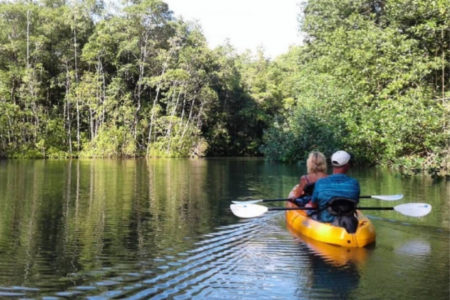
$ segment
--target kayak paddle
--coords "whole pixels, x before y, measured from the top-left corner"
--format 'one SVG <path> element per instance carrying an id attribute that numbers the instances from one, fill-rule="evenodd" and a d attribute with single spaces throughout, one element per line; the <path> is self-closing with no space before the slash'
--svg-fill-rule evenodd
<path id="1" fill-rule="evenodd" d="M 241 218 L 251 218 L 261 216 L 268 211 L 276 211 L 299 210 L 317 210 L 317 208 L 301 207 L 296 208 L 294 207 L 289 208 L 283 207 L 268 207 L 251 203 L 247 204 L 231 204 L 230 208 L 233 214 Z M 432 207 L 430 204 L 422 203 L 406 203 L 391 207 L 358 207 L 357 210 L 394 210 L 405 216 L 417 217 L 421 217 L 426 215 L 431 212 Z"/>
<path id="2" fill-rule="evenodd" d="M 399 200 L 403 198 L 403 194 L 398 194 L 394 195 L 366 195 L 358 197 L 360 198 L 369 198 L 386 201 L 395 201 Z M 268 202 L 287 201 L 291 199 L 281 198 L 279 199 L 261 199 L 242 201 L 235 201 L 237 200 L 232 201 L 232 203 L 237 204 L 254 204 L 262 202 Z"/>
<path id="3" fill-rule="evenodd" d="M 395 201 L 399 200 L 403 198 L 403 194 L 398 194 L 394 195 L 377 195 L 361 196 L 358 198 L 369 198 L 386 201 Z"/>

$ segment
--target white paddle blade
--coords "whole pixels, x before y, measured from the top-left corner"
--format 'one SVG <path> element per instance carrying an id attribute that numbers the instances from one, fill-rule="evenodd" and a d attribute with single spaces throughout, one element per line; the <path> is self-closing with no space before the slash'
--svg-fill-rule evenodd
<path id="1" fill-rule="evenodd" d="M 268 208 L 265 206 L 253 204 L 231 204 L 230 207 L 231 210 L 234 215 L 240 218 L 250 218 L 257 217 L 262 215 L 268 211 Z"/>
<path id="2" fill-rule="evenodd" d="M 421 217 L 426 215 L 430 213 L 433 207 L 429 204 L 423 203 L 407 203 L 405 204 L 401 204 L 394 207 L 394 210 L 404 215 L 408 216 L 417 217 Z"/>
<path id="3" fill-rule="evenodd" d="M 380 200 L 389 201 L 395 201 L 399 200 L 403 198 L 403 194 L 398 194 L 396 195 L 372 195 L 371 198 Z"/>
<path id="4" fill-rule="evenodd" d="M 237 200 L 232 201 L 232 203 L 237 204 L 254 204 L 258 203 L 263 202 L 263 199 L 258 199 L 256 200 L 239 201 L 235 201 Z"/>

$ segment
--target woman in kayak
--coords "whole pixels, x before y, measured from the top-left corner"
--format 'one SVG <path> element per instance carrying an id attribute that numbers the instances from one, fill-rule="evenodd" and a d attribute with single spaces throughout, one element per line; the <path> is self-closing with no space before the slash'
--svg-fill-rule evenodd
<path id="1" fill-rule="evenodd" d="M 289 195 L 289 199 L 296 204 L 300 206 L 304 205 L 310 201 L 314 189 L 314 185 L 316 181 L 327 176 L 327 166 L 326 159 L 323 153 L 316 151 L 314 151 L 309 154 L 306 165 L 307 165 L 307 174 L 302 176 L 301 177 L 298 185 L 293 189 Z"/>

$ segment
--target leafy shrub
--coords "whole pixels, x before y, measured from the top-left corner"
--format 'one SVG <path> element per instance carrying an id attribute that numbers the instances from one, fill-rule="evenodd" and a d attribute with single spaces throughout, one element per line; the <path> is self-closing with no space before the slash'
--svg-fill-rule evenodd
<path id="1" fill-rule="evenodd" d="M 119 127 L 113 126 L 109 127 L 105 126 L 100 129 L 98 134 L 92 141 L 87 144 L 79 156 L 82 157 L 102 157 L 106 158 L 119 157 L 132 157 L 136 156 L 136 146 L 133 137 L 129 131 L 124 127 Z"/>

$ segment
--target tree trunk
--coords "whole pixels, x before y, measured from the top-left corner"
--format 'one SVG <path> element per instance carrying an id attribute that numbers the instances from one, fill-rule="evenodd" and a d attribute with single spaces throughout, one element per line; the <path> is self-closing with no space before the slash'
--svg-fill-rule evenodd
<path id="1" fill-rule="evenodd" d="M 166 136 L 168 139 L 167 152 L 170 152 L 171 147 L 171 143 L 172 139 L 171 136 L 172 132 L 172 128 L 173 124 L 172 119 L 175 115 L 181 95 L 183 91 L 183 87 L 182 87 L 179 92 L 177 98 L 174 108 L 172 110 L 170 117 L 169 125 Z M 175 94 L 174 95 L 175 97 Z"/>
<path id="2" fill-rule="evenodd" d="M 154 108 L 156 104 L 159 97 L 160 90 L 161 86 L 161 84 L 162 78 L 157 85 L 156 94 L 152 104 L 151 113 L 150 123 L 149 130 L 148 140 L 147 149 L 147 157 L 149 153 L 149 148 L 151 144 L 152 134 L 152 129 L 154 117 Z M 165 72 L 168 62 L 164 64 L 163 69 L 161 73 L 161 78 L 165 73 Z"/>
<path id="3" fill-rule="evenodd" d="M 137 130 L 139 119 L 139 112 L 141 108 L 141 103 L 142 85 L 142 81 L 144 77 L 145 69 L 145 62 L 147 58 L 147 50 L 148 34 L 145 34 L 143 45 L 141 48 L 141 52 L 139 66 L 139 75 L 137 87 L 137 105 L 134 116 L 134 124 L 133 133 L 134 139 L 136 142 L 137 134 Z"/>
<path id="4" fill-rule="evenodd" d="M 73 37 L 74 57 L 74 71 L 75 81 L 78 86 L 78 72 L 77 51 L 77 38 L 76 23 L 75 14 L 73 14 Z M 76 110 L 77 118 L 76 116 L 77 122 L 77 150 L 79 153 L 80 149 L 80 119 L 79 98 L 76 94 Z M 72 155 L 72 145 L 70 145 L 70 152 Z"/>
<path id="5" fill-rule="evenodd" d="M 89 106 L 89 125 L 90 129 L 91 141 L 93 140 L 95 136 L 94 127 L 94 119 L 92 110 Z"/>
<path id="6" fill-rule="evenodd" d="M 70 105 L 70 74 L 67 61 L 66 62 L 66 90 L 65 95 L 66 103 L 64 107 L 65 107 L 65 113 L 67 116 L 67 130 L 69 149 L 69 153 L 71 157 L 72 155 L 72 151 L 73 151 L 72 147 L 71 126 Z"/>
<path id="7" fill-rule="evenodd" d="M 193 113 L 193 110 L 195 102 L 195 98 L 194 98 L 191 106 L 189 116 L 183 131 L 181 139 L 183 139 L 185 134 L 186 134 L 189 124 L 190 124 Z"/>
<path id="8" fill-rule="evenodd" d="M 30 43 L 29 39 L 30 33 L 30 10 L 27 10 L 27 24 L 26 41 L 26 67 L 27 69 L 30 68 L 30 64 L 29 60 L 30 54 Z"/>
<path id="9" fill-rule="evenodd" d="M 441 82 L 442 98 L 445 99 L 445 62 L 446 64 L 445 57 L 445 52 L 446 46 L 445 48 L 444 34 L 444 30 L 442 27 L 441 32 L 442 50 L 442 62 Z"/>

